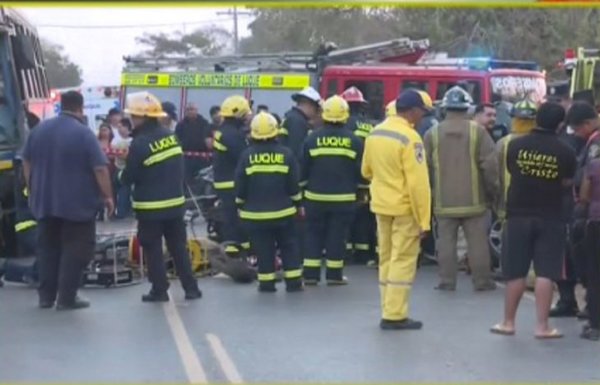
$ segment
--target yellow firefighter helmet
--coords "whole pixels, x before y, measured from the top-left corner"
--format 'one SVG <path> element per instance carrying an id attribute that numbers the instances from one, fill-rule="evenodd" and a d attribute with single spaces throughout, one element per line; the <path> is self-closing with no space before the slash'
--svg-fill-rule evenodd
<path id="1" fill-rule="evenodd" d="M 221 110 L 220 113 L 222 117 L 227 118 L 231 118 L 242 119 L 248 115 L 251 111 L 250 105 L 247 99 L 242 96 L 238 95 L 234 95 L 225 99 L 221 106 Z"/>
<path id="2" fill-rule="evenodd" d="M 341 96 L 335 95 L 326 100 L 323 104 L 322 109 L 322 117 L 325 122 L 336 123 L 344 123 L 348 120 L 349 116 L 349 105 Z"/>
<path id="3" fill-rule="evenodd" d="M 168 115 L 163 111 L 161 101 L 152 94 L 146 91 L 129 94 L 126 99 L 126 107 L 124 111 L 125 113 L 133 116 L 157 118 L 165 117 Z"/>
<path id="4" fill-rule="evenodd" d="M 278 124 L 276 119 L 270 114 L 265 112 L 261 112 L 252 119 L 250 126 L 251 130 L 250 134 L 252 139 L 263 140 L 270 139 L 276 137 L 278 134 Z"/>

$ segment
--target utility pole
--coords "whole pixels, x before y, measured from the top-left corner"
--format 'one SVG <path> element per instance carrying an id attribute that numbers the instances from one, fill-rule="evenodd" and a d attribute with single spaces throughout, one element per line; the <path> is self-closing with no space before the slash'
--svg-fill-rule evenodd
<path id="1" fill-rule="evenodd" d="M 232 6 L 234 7 L 226 12 L 217 12 L 217 15 L 224 15 L 229 16 L 233 18 L 233 27 L 234 49 L 234 53 L 237 54 L 239 50 L 239 37 L 238 20 L 238 16 L 251 16 L 253 13 L 246 11 L 238 11 L 237 6 Z"/>

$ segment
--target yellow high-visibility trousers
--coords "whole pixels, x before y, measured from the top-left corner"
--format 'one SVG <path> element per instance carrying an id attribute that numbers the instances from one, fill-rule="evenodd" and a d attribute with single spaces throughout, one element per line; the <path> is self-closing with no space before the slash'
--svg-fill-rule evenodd
<path id="1" fill-rule="evenodd" d="M 420 248 L 419 227 L 413 217 L 406 216 L 396 217 L 377 215 L 377 219 L 379 254 L 379 279 L 381 298 L 382 318 L 386 320 L 397 321 L 408 318 L 409 306 L 409 297 L 417 266 L 418 255 Z"/>

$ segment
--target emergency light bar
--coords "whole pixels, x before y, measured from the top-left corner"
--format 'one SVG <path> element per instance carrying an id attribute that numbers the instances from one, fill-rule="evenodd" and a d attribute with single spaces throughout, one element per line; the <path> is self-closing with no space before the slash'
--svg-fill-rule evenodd
<path id="1" fill-rule="evenodd" d="M 507 69 L 515 69 L 535 71 L 540 71 L 541 67 L 537 63 L 529 61 L 498 60 L 497 59 L 481 58 L 467 58 L 467 64 L 468 68 L 474 70 L 484 70 Z"/>

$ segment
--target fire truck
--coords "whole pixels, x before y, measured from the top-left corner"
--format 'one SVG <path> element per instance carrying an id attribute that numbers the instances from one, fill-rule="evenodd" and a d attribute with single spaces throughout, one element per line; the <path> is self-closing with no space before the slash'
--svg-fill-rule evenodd
<path id="1" fill-rule="evenodd" d="M 600 96 L 600 65 L 598 65 L 600 58 L 600 49 L 594 48 L 593 49 L 580 47 L 576 49 L 566 49 L 563 66 L 569 78 L 569 88 L 570 86 L 569 96 L 575 100 L 581 100 L 590 102 L 597 106 L 597 101 Z"/>
<path id="2" fill-rule="evenodd" d="M 368 111 L 373 119 L 383 119 L 384 106 L 406 88 L 417 88 L 428 92 L 433 100 L 440 100 L 445 92 L 452 86 L 461 85 L 469 92 L 477 103 L 513 102 L 518 99 L 527 96 L 535 100 L 543 100 L 546 94 L 545 74 L 535 62 L 497 60 L 489 58 L 452 58 L 447 55 L 429 53 L 429 40 L 412 40 L 406 37 L 378 43 L 338 50 L 333 43 L 324 44 L 315 52 L 302 52 L 236 55 L 215 57 L 170 58 L 126 57 L 122 78 L 122 103 L 127 94 L 144 89 L 153 91 L 162 100 L 172 101 L 182 112 L 186 102 L 195 102 L 204 115 L 212 105 L 219 105 L 225 97 L 235 93 L 245 96 L 256 104 L 266 104 L 274 113 L 283 114 L 290 106 L 292 93 L 308 85 L 313 85 L 325 97 L 340 93 L 351 85 L 359 88 L 369 102 Z"/>

